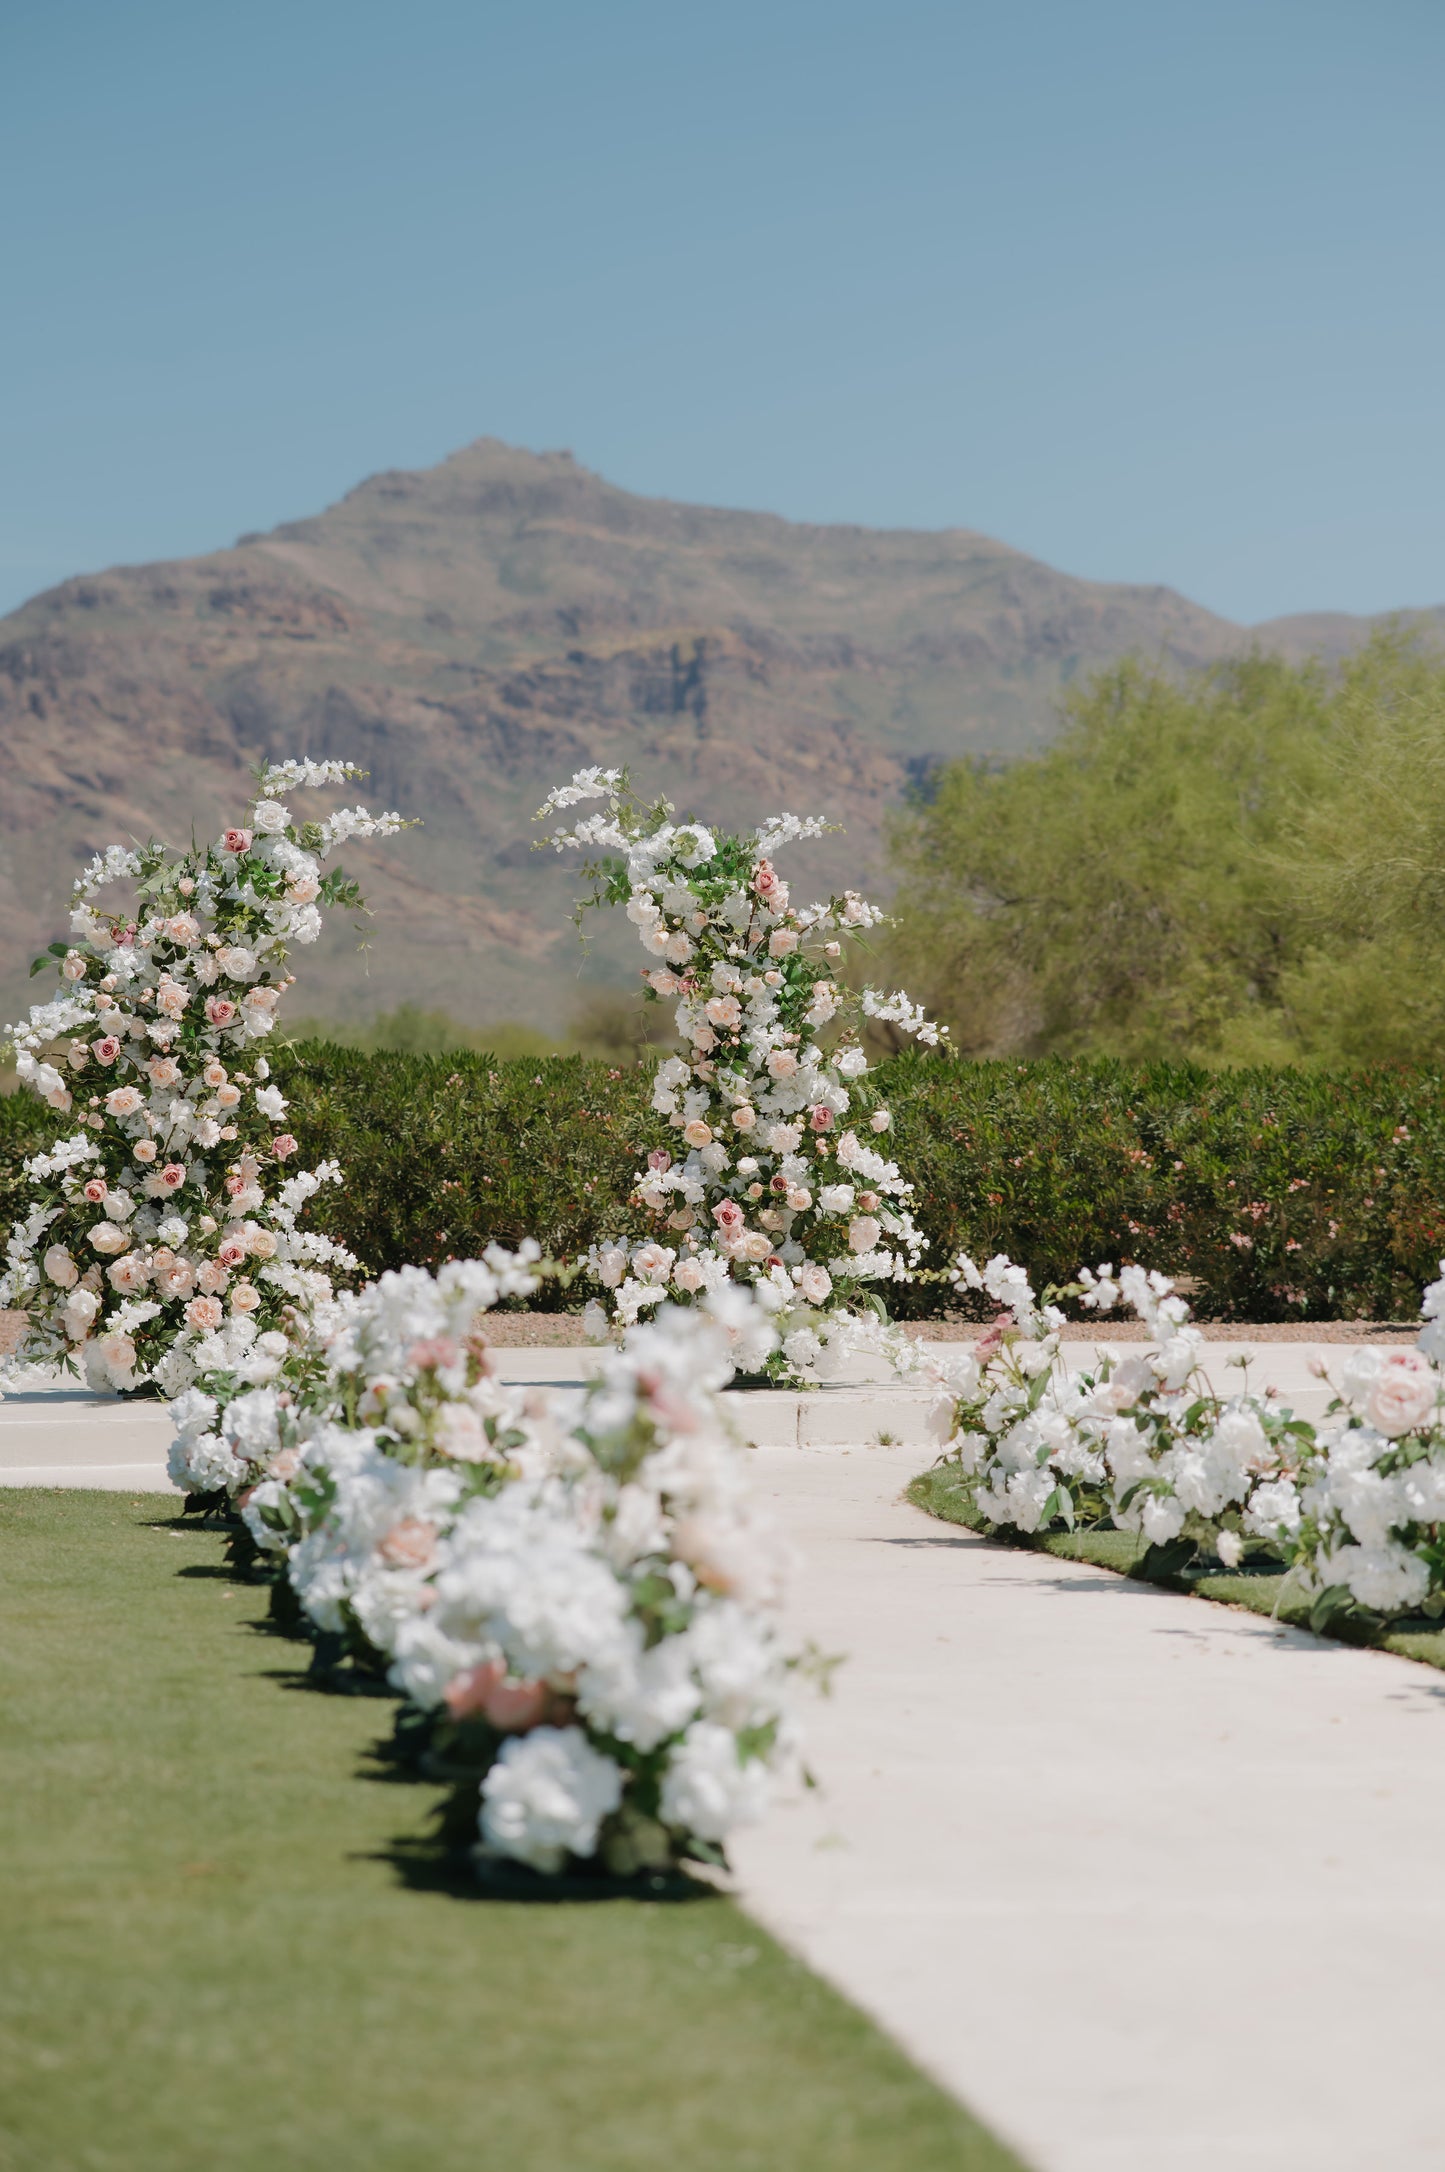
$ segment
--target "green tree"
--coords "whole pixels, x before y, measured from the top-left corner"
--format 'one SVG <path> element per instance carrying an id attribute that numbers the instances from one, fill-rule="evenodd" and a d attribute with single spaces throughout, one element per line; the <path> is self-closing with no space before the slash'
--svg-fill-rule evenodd
<path id="1" fill-rule="evenodd" d="M 1099 1054 L 1154 1059 L 1347 1061 L 1445 1053 L 1445 667 L 1402 636 L 1384 633 L 1338 674 L 1256 655 L 1183 679 L 1129 661 L 1095 679 L 1070 702 L 1062 735 L 1042 756 L 1005 768 L 960 764 L 940 774 L 932 797 L 900 818 L 891 841 L 901 878 L 895 951 L 899 968 L 951 1025 L 960 1048 L 976 1054 Z"/>

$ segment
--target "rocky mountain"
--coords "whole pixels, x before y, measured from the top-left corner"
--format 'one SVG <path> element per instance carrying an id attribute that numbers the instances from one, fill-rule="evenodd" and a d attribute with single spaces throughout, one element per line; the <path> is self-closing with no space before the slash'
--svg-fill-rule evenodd
<path id="1" fill-rule="evenodd" d="M 570 866 L 531 851 L 529 819 L 548 787 L 585 763 L 628 764 L 641 787 L 718 821 L 747 821 L 778 808 L 825 812 L 849 833 L 797 851 L 796 876 L 804 888 L 877 873 L 883 816 L 911 776 L 965 752 L 1021 754 L 1051 733 L 1059 694 L 1078 676 L 1130 650 L 1184 667 L 1223 657 L 1255 640 L 1289 654 L 1344 654 L 1369 623 L 1329 614 L 1243 630 L 1167 589 L 1078 581 L 972 531 L 876 531 L 647 500 L 614 487 L 563 453 L 534 455 L 484 438 L 428 471 L 377 474 L 327 511 L 210 555 L 69 580 L 0 622 L 0 986 L 9 1019 L 26 998 L 27 960 L 63 927 L 66 891 L 80 861 L 113 839 L 211 829 L 234 809 L 257 757 L 346 755 L 370 768 L 367 799 L 422 817 L 424 829 L 348 855 L 378 913 L 373 949 L 335 930 L 305 962 L 296 1008 L 341 1019 L 415 1000 L 477 1023 L 507 1017 L 560 1027 L 577 992 Z M 600 940 L 589 977 L 630 981 L 637 961 L 610 936 Z"/>

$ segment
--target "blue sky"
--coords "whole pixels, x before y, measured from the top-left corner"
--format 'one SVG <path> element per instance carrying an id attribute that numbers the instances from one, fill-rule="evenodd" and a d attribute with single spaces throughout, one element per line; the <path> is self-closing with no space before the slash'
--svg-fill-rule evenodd
<path id="1" fill-rule="evenodd" d="M 0 608 L 80 569 L 200 551 L 320 507 L 378 468 L 425 465 L 482 433 L 575 454 L 630 489 L 817 520 L 981 529 L 1080 575 L 1170 583 L 1230 617 L 1445 602 L 1445 128 L 1445 11 L 1436 0 L 952 0 L 668 0 L 469 0 L 251 0 L 233 9 L 164 0 L 8 0 L 0 14 L 0 294 Z"/>

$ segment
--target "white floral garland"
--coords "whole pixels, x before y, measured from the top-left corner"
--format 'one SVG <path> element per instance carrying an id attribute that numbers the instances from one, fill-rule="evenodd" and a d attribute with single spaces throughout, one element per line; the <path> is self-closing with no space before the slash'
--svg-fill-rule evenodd
<path id="1" fill-rule="evenodd" d="M 318 939 L 325 905 L 359 906 L 356 884 L 320 865 L 345 838 L 393 835 L 403 818 L 354 808 L 299 827 L 278 794 L 296 788 L 340 784 L 363 773 L 342 762 L 290 761 L 262 769 L 245 821 L 203 848 L 111 847 L 88 863 L 73 888 L 70 943 L 52 944 L 62 992 L 11 1030 L 20 1080 L 78 1128 L 24 1165 L 36 1197 L 9 1237 L 0 1304 L 24 1309 L 28 1324 L 14 1366 L 61 1363 L 82 1369 L 93 1387 L 125 1391 L 152 1380 L 171 1396 L 201 1373 L 256 1380 L 275 1372 L 312 1308 L 330 1298 L 334 1276 L 358 1265 L 343 1247 L 298 1225 L 309 1198 L 342 1175 L 335 1161 L 284 1175 L 299 1143 L 285 1127 L 287 1104 L 260 1050 L 287 987 L 289 949 Z M 94 901 L 117 882 L 135 886 L 135 909 L 100 910 Z"/>
<path id="2" fill-rule="evenodd" d="M 877 925 L 884 916 L 855 892 L 799 909 L 771 858 L 781 845 L 825 832 L 823 820 L 779 814 L 741 838 L 675 820 L 669 802 L 639 803 L 621 771 L 592 768 L 551 794 L 537 819 L 601 798 L 607 810 L 551 831 L 545 844 L 619 855 L 587 870 L 595 882 L 590 904 L 622 904 L 653 964 L 643 972 L 651 998 L 676 1002 L 676 1022 L 690 1053 L 660 1062 L 651 1104 L 679 1133 L 676 1152 L 656 1149 L 636 1179 L 638 1196 L 665 1227 L 642 1245 L 612 1239 L 591 1247 L 586 1266 L 607 1297 L 588 1308 L 589 1326 L 596 1337 L 627 1326 L 665 1299 L 687 1304 L 734 1281 L 746 1284 L 779 1321 L 772 1377 L 812 1380 L 865 1342 L 906 1365 L 913 1361 L 909 1338 L 878 1333 L 878 1312 L 857 1310 L 872 1285 L 911 1279 L 926 1245 L 908 1210 L 912 1187 L 878 1145 L 893 1120 L 868 1083 L 870 1067 L 855 1020 L 887 1021 L 932 1047 L 946 1037 L 903 993 L 851 992 L 840 978 L 843 944 Z M 825 1049 L 818 1034 L 842 1023 L 835 1045 Z"/>
<path id="3" fill-rule="evenodd" d="M 257 1546 L 283 1561 L 287 1578 L 315 1629 L 365 1654 L 419 1714 L 470 1746 L 486 1766 L 474 1804 L 482 1851 L 549 1872 L 595 1862 L 614 1872 L 661 1869 L 686 1857 L 718 1860 L 729 1832 L 760 1815 L 798 1746 L 787 1691 L 796 1660 L 779 1631 L 782 1557 L 749 1498 L 743 1459 L 716 1399 L 737 1361 L 754 1365 L 774 1341 L 772 1326 L 743 1291 L 720 1290 L 699 1311 L 668 1308 L 607 1355 L 579 1413 L 566 1417 L 533 1392 L 499 1384 L 488 1368 L 482 1316 L 497 1299 L 537 1288 L 537 1248 L 427 1270 L 404 1268 L 338 1305 L 322 1338 L 319 1366 L 298 1355 L 284 1384 L 251 1389 L 225 1404 L 195 1390 L 175 1403 L 172 1477 L 193 1489 L 234 1488 Z"/>

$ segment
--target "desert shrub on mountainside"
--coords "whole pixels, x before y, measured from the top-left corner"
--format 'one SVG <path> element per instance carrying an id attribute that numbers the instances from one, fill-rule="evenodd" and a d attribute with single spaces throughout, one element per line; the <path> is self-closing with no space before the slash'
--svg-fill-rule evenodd
<path id="1" fill-rule="evenodd" d="M 934 775 L 931 797 L 896 822 L 892 847 L 901 878 L 894 948 L 898 966 L 952 1026 L 958 1045 L 971 1054 L 1106 1054 L 1150 1060 L 1184 1056 L 1208 1062 L 1439 1061 L 1445 1043 L 1445 661 L 1388 632 L 1334 674 L 1257 655 L 1180 680 L 1129 661 L 1101 675 L 1071 700 L 1065 732 L 1045 754 L 1004 769 L 958 764 Z"/>

